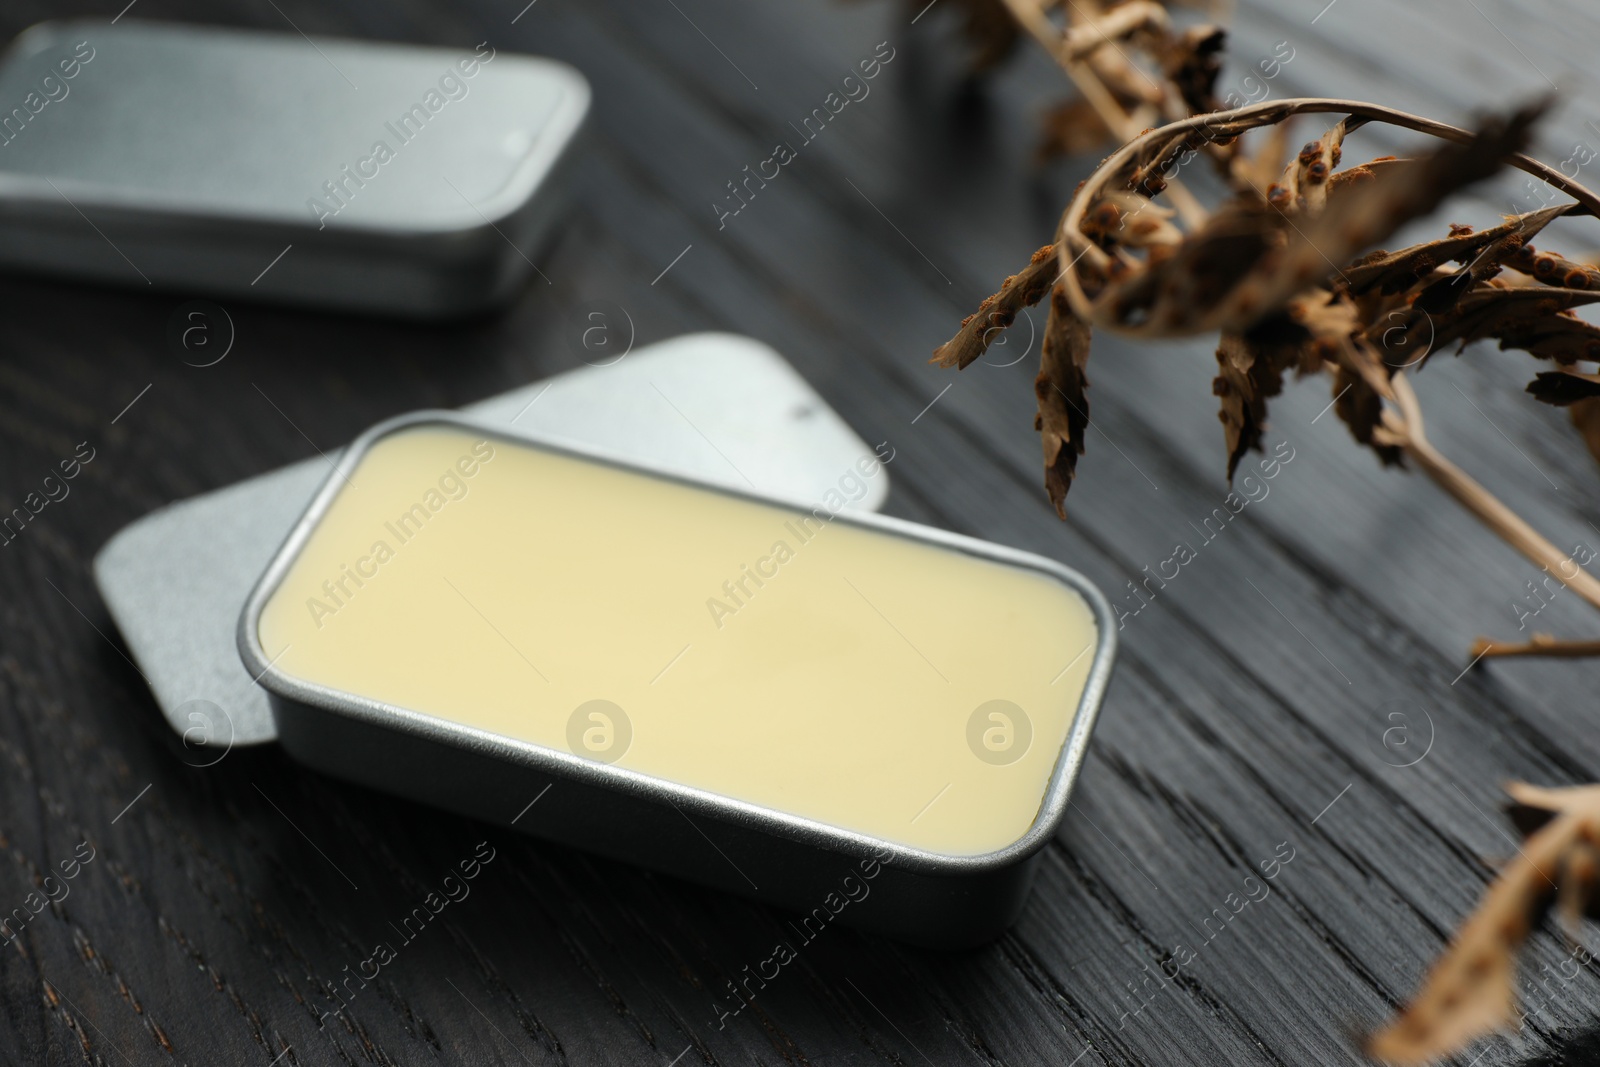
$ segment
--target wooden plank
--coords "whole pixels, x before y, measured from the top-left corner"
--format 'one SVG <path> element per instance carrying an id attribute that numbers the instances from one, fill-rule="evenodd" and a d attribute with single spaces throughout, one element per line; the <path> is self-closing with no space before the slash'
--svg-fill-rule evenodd
<path id="1" fill-rule="evenodd" d="M 574 60 L 596 83 L 595 143 L 571 222 L 541 264 L 549 275 L 504 316 L 440 330 L 240 307 L 238 351 L 207 376 L 179 367 L 164 350 L 164 321 L 177 300 L 6 279 L 0 333 L 0 485 L 22 486 L 86 436 L 101 450 L 70 498 L 0 557 L 0 874 L 1 905 L 86 836 L 100 850 L 67 899 L 0 955 L 0 1058 L 19 1063 L 95 1061 L 282 1062 L 725 1063 L 1301 1063 L 1351 1060 L 1349 1027 L 1377 1020 L 1407 990 L 1508 846 L 1493 806 L 1500 776 L 1559 781 L 1594 775 L 1600 759 L 1582 713 L 1592 707 L 1593 667 L 1501 668 L 1453 682 L 1464 641 L 1519 591 L 1527 568 L 1407 478 L 1375 470 L 1304 387 L 1277 406 L 1278 434 L 1298 449 L 1282 476 L 1128 625 L 1122 666 L 1079 795 L 1021 923 L 994 947 L 950 957 L 839 929 L 818 940 L 749 1013 L 717 1029 L 717 992 L 782 934 L 783 914 L 307 774 L 275 752 L 235 753 L 213 771 L 191 770 L 106 631 L 84 563 L 114 528 L 156 505 L 314 452 L 260 394 L 268 394 L 323 448 L 408 407 L 451 406 L 570 365 L 573 309 L 603 298 L 629 307 L 644 343 L 693 328 L 734 328 L 774 343 L 866 437 L 896 442 L 894 512 L 1053 554 L 1085 570 L 1114 596 L 1222 500 L 1205 345 L 1144 349 L 1098 341 L 1093 369 L 1096 433 L 1064 526 L 1040 500 L 1028 362 L 948 374 L 924 366 L 926 353 L 1045 236 L 1085 161 L 1029 172 L 1034 113 L 1062 93 L 1059 75 L 1033 54 L 992 83 L 989 110 L 959 89 L 944 10 L 918 23 L 899 5 L 537 5 L 524 15 L 485 2 L 446 8 L 284 5 L 304 29 L 424 41 L 493 41 Z M 1236 19 L 1235 56 L 1289 37 L 1304 47 L 1285 77 L 1316 92 L 1375 95 L 1449 118 L 1535 77 L 1499 36 L 1437 3 L 1398 11 L 1342 0 L 1321 19 L 1246 4 Z M 1521 358 L 1480 352 L 1424 381 L 1436 436 L 1549 530 L 1582 538 L 1592 469 L 1575 448 L 1551 448 L 1548 414 L 1509 395 Z M 882 39 L 898 53 L 873 86 L 722 230 L 710 203 Z M 499 852 L 465 901 L 451 907 L 337 1017 L 318 1018 L 331 988 L 448 867 L 487 836 Z M 1513 1063 L 1587 1021 L 1595 975 L 1559 985 L 1524 1037 L 1491 1045 L 1481 1064 Z M 1562 76 L 1590 77 L 1559 17 L 1481 0 L 1486 15 Z M 1396 699 L 1435 712 L 1434 749 L 1408 769 L 1381 741 Z M 181 13 L 276 28 L 277 13 L 227 5 Z M 1185 939 L 1199 950 L 1174 983 L 1149 978 Z M 1297 851 L 1269 884 L 1256 866 L 1283 841 Z M 1272 893 L 1231 913 L 1247 874 Z M 1583 123 L 1562 112 L 1550 143 L 1582 135 Z M 1587 616 L 1559 602 L 1549 616 L 1576 630 Z M 1492 439 L 1451 381 L 1506 433 Z M 1563 958 L 1555 938 L 1538 938 L 1536 964 Z M 147 382 L 152 390 L 114 427 L 107 422 Z M 1551 492 L 1518 449 L 1570 492 Z"/>

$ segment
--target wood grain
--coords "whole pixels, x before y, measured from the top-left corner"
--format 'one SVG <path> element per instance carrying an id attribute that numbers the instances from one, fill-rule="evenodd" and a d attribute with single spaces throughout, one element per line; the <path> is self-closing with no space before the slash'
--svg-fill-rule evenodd
<path id="1" fill-rule="evenodd" d="M 166 320 L 184 298 L 0 278 L 0 493 L 8 506 L 85 439 L 97 450 L 72 492 L 0 553 L 0 909 L 9 909 L 82 840 L 97 850 L 65 897 L 0 949 L 0 1059 L 12 1064 L 1295 1064 L 1356 1062 L 1351 1034 L 1394 1008 L 1512 846 L 1496 806 L 1505 777 L 1558 785 L 1600 777 L 1595 665 L 1509 663 L 1460 675 L 1474 633 L 1511 633 L 1529 569 L 1417 477 L 1381 471 L 1330 416 L 1321 386 L 1295 386 L 1275 408 L 1271 437 L 1296 449 L 1270 493 L 1229 524 L 1124 630 L 1122 662 L 1074 804 L 1020 923 L 994 946 L 966 954 L 930 954 L 840 928 L 817 940 L 741 1017 L 719 1030 L 713 1003 L 726 980 L 769 951 L 786 917 L 763 906 L 503 832 L 304 772 L 274 750 L 236 751 L 212 769 L 188 768 L 95 597 L 87 561 L 114 530 L 157 506 L 338 445 L 385 415 L 457 404 L 575 365 L 569 337 L 589 303 L 628 307 L 644 343 L 698 328 L 743 331 L 779 348 L 864 436 L 897 444 L 892 513 L 1047 553 L 1083 570 L 1114 598 L 1222 502 L 1223 441 L 1210 405 L 1208 346 L 1133 347 L 1099 338 L 1090 370 L 1094 429 L 1062 524 L 1044 501 L 1031 422 L 1030 359 L 1000 353 L 957 376 L 924 365 L 962 316 L 1042 242 L 1089 159 L 1031 170 L 1036 115 L 1066 91 L 1054 69 L 1032 53 L 981 87 L 961 78 L 953 10 L 880 3 L 596 2 L 487 3 L 141 2 L 131 15 L 470 47 L 478 41 L 570 60 L 595 84 L 594 137 L 579 172 L 579 202 L 539 264 L 547 276 L 503 315 L 435 329 L 238 304 L 235 353 L 206 371 L 183 366 L 165 349 Z M 1270 6 L 1251 0 L 1234 16 L 1232 79 L 1285 39 L 1297 50 L 1274 92 L 1365 97 L 1459 122 L 1475 107 L 1562 83 L 1568 94 L 1539 147 L 1555 161 L 1576 141 L 1599 144 L 1593 14 L 1510 2 Z M 1559 542 L 1600 543 L 1595 469 L 1555 414 L 1518 396 L 1522 357 L 1475 348 L 1419 382 L 1433 439 Z M 1600 977 L 1539 978 L 1566 950 L 1544 934 L 1534 942 L 1525 1032 L 1484 1044 L 1481 1064 L 1595 1062 L 1590 1026 Z M 882 76 L 737 215 L 721 221 L 712 205 L 882 40 L 897 50 Z M 338 1012 L 325 1014 L 338 984 L 453 865 L 486 838 L 498 852 L 480 878 Z M 116 14 L 85 3 L 24 0 L 0 11 L 7 35 L 43 17 Z M 1227 901 L 1279 846 L 1294 850 L 1265 897 L 1235 912 Z M 1581 635 L 1595 623 L 1577 604 L 1556 602 L 1539 625 Z M 1498 189 L 1452 206 L 1452 218 L 1480 222 L 1504 208 Z M 1383 742 L 1398 710 L 1416 733 L 1403 757 Z M 1160 966 L 1182 944 L 1195 958 L 1166 981 Z"/>

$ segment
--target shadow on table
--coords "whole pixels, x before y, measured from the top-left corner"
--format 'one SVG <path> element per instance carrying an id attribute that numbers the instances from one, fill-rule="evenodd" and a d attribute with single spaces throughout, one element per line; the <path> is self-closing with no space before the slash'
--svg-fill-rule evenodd
<path id="1" fill-rule="evenodd" d="M 1561 1044 L 1551 1054 L 1520 1062 L 1519 1067 L 1600 1067 L 1600 1028 L 1580 1032 Z"/>

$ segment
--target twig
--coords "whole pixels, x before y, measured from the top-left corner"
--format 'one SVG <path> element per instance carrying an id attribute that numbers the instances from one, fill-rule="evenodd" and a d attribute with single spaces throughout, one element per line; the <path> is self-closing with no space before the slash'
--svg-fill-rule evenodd
<path id="1" fill-rule="evenodd" d="M 1099 25 L 1102 40 L 1097 44 L 1082 36 L 1073 36 L 1077 31 L 1062 31 L 1048 16 L 1035 0 L 1002 0 L 1016 19 L 1055 59 L 1110 131 L 1118 138 L 1126 141 L 1139 135 L 1140 126 L 1119 104 L 1099 78 L 1083 63 L 1082 59 L 1110 41 L 1120 24 L 1109 20 Z M 1187 225 L 1197 226 L 1206 218 L 1207 212 L 1197 199 L 1176 180 L 1171 179 L 1164 190 Z M 1093 29 L 1095 23 L 1077 29 Z M 1127 33 L 1127 27 L 1121 27 L 1120 32 Z M 1141 18 L 1134 25 L 1144 24 Z"/>
<path id="2" fill-rule="evenodd" d="M 1398 407 L 1399 414 L 1387 411 L 1384 428 L 1389 431 L 1391 442 L 1402 447 L 1430 477 L 1493 532 L 1535 564 L 1555 575 L 1561 582 L 1595 607 L 1600 608 L 1600 581 L 1586 571 L 1486 489 L 1435 449 L 1426 438 L 1420 405 L 1403 372 L 1397 373 L 1389 383 L 1388 395 Z"/>
<path id="3" fill-rule="evenodd" d="M 1471 648 L 1474 659 L 1524 657 L 1580 658 L 1600 655 L 1600 640 L 1559 640 L 1548 634 L 1536 633 L 1524 644 L 1507 644 L 1493 641 L 1485 637 L 1479 637 Z"/>

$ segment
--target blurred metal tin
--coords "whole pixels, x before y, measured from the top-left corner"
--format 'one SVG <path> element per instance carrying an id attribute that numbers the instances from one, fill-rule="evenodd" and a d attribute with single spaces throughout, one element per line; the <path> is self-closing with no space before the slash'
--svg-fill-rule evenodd
<path id="1" fill-rule="evenodd" d="M 456 50 L 123 20 L 43 22 L 22 33 L 0 61 L 0 266 L 95 281 L 426 319 L 466 314 L 506 300 L 534 271 L 536 245 L 562 208 L 565 166 L 590 104 L 590 88 L 577 70 L 556 61 L 497 52 L 490 41 Z"/>
<path id="2" fill-rule="evenodd" d="M 978 855 L 952 855 L 923 850 L 501 735 L 292 677 L 267 657 L 256 635 L 264 607 L 365 452 L 384 436 L 420 426 L 435 425 L 466 430 L 510 445 L 568 456 L 763 504 L 809 511 L 810 502 L 703 482 L 585 448 L 528 441 L 449 412 L 419 412 L 384 421 L 353 441 L 255 587 L 241 614 L 236 641 L 246 668 L 269 693 L 280 742 L 296 760 L 324 773 L 726 891 L 804 912 L 837 888 L 842 878 L 875 859 L 882 864 L 871 893 L 841 914 L 843 923 L 934 948 L 968 948 L 994 939 L 1016 919 L 1027 898 L 1037 857 L 1062 820 L 1111 674 L 1116 644 L 1115 618 L 1105 597 L 1082 575 L 1045 557 L 890 517 L 840 511 L 832 520 L 1042 573 L 1082 595 L 1098 627 L 1094 654 L 1069 734 L 1058 756 L 1039 810 L 1026 833 L 1002 849 Z M 706 842 L 737 862 L 706 864 Z"/>

